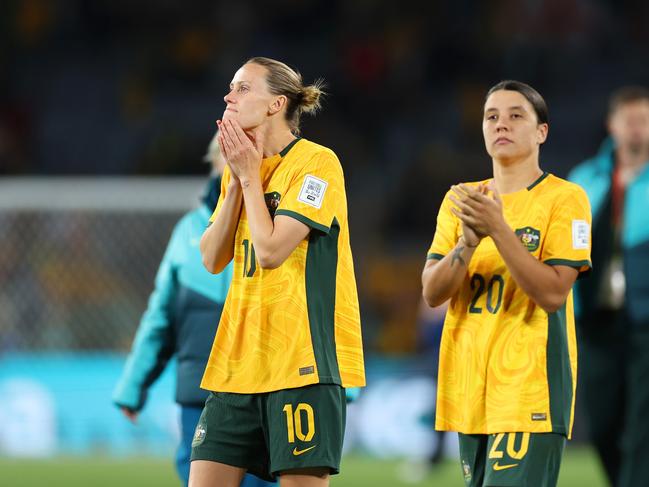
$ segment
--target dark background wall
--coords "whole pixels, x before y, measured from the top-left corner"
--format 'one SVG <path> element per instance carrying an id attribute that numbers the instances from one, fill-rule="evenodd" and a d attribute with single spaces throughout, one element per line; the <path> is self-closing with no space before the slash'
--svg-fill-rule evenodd
<path id="1" fill-rule="evenodd" d="M 171 1 L 139 2 L 122 0 L 64 1 L 28 0 L 3 2 L 0 8 L 0 175 L 173 175 L 206 174 L 206 167 L 200 161 L 224 107 L 222 98 L 235 71 L 249 56 L 262 55 L 278 58 L 299 69 L 307 82 L 323 77 L 329 93 L 322 114 L 303 121 L 303 135 L 335 149 L 346 171 L 354 249 L 368 342 L 379 350 L 411 350 L 416 347 L 416 332 L 403 333 L 403 324 L 418 321 L 419 272 L 433 232 L 437 208 L 446 189 L 454 182 L 489 177 L 491 169 L 481 138 L 481 107 L 486 90 L 504 77 L 529 82 L 543 94 L 550 108 L 551 130 L 541 158 L 544 168 L 563 177 L 574 164 L 595 152 L 603 137 L 607 98 L 612 90 L 626 84 L 649 84 L 649 3 L 644 1 L 566 0 L 527 0 L 406 2 L 283 0 L 268 2 Z"/>

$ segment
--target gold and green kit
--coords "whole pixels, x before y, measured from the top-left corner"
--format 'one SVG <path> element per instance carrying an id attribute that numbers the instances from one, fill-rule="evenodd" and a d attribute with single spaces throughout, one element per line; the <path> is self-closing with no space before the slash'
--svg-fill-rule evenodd
<path id="1" fill-rule="evenodd" d="M 242 208 L 234 240 L 234 261 L 233 278 L 201 385 L 205 389 L 222 392 L 243 393 L 262 393 L 322 383 L 350 387 L 363 386 L 365 382 L 360 320 L 357 291 L 350 245 L 346 195 L 342 167 L 336 155 L 329 149 L 305 139 L 297 139 L 280 153 L 262 160 L 261 179 L 267 206 L 272 218 L 288 215 L 310 227 L 310 233 L 277 269 L 262 269 L 256 260 L 245 208 Z M 221 195 L 211 221 L 215 219 L 221 209 L 231 175 L 227 167 L 222 179 Z"/>
<path id="2" fill-rule="evenodd" d="M 487 237 L 481 241 L 468 264 L 466 275 L 458 291 L 451 299 L 444 325 L 440 353 L 436 422 L 436 429 L 456 431 L 466 434 L 487 434 L 511 432 L 556 433 L 569 437 L 572 429 L 577 371 L 577 348 L 574 323 L 572 291 L 559 311 L 549 313 L 536 304 L 515 282 L 492 239 Z M 590 208 L 586 193 L 578 186 L 545 172 L 535 183 L 517 192 L 501 195 L 505 220 L 531 255 L 545 264 L 574 267 L 581 274 L 590 270 Z M 447 194 L 440 208 L 433 242 L 428 253 L 428 259 L 440 259 L 451 252 L 462 233 L 461 221 L 450 211 L 453 205 Z"/>

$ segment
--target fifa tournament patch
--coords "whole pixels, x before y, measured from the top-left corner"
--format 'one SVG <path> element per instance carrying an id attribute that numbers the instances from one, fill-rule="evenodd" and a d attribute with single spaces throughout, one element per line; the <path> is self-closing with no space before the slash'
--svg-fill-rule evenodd
<path id="1" fill-rule="evenodd" d="M 298 201 L 305 203 L 314 207 L 320 210 L 328 182 L 311 175 L 307 175 L 304 180 L 302 187 L 298 196 Z"/>
<path id="2" fill-rule="evenodd" d="M 588 249 L 590 241 L 590 226 L 588 222 L 584 220 L 572 220 L 572 243 L 573 249 L 577 250 L 582 249 Z"/>
<path id="3" fill-rule="evenodd" d="M 534 252 L 539 248 L 540 240 L 540 231 L 531 227 L 524 227 L 515 230 L 515 233 L 521 242 L 529 252 Z"/>
<path id="4" fill-rule="evenodd" d="M 200 423 L 196 427 L 194 436 L 192 442 L 192 447 L 201 445 L 203 442 L 206 436 L 206 429 L 204 425 Z"/>

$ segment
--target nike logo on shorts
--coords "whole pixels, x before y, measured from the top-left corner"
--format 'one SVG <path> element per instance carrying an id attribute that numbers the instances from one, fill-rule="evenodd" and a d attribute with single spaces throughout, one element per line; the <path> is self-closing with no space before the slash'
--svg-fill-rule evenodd
<path id="1" fill-rule="evenodd" d="M 312 447 L 306 448 L 302 450 L 298 450 L 297 447 L 294 448 L 293 453 L 294 456 L 298 456 L 316 447 L 318 445 L 313 445 Z"/>
<path id="2" fill-rule="evenodd" d="M 498 471 L 516 467 L 518 464 L 499 465 L 499 464 L 497 461 L 493 466 L 493 470 Z"/>

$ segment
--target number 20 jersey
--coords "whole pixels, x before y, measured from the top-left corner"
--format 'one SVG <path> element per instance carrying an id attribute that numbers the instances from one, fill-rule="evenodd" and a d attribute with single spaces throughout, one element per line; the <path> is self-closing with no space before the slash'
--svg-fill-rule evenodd
<path id="1" fill-rule="evenodd" d="M 470 434 L 487 434 L 507 432 L 551 432 L 570 436 L 573 420 L 577 365 L 577 351 L 571 291 L 564 305 L 557 312 L 549 313 L 533 302 L 515 282 L 491 238 L 487 237 L 481 241 L 468 265 L 467 273 L 458 292 L 452 297 L 446 317 L 441 341 L 437 399 L 436 428 Z M 505 220 L 523 245 L 534 257 L 548 265 L 565 265 L 577 269 L 581 275 L 590 269 L 590 207 L 586 194 L 579 186 L 546 173 L 529 187 L 513 193 L 501 195 Z M 439 212 L 434 238 L 427 259 L 440 259 L 452 252 L 462 232 L 461 222 L 451 211 L 452 203 L 446 194 Z"/>
<path id="2" fill-rule="evenodd" d="M 320 383 L 338 384 L 347 387 L 363 386 L 365 382 L 359 307 L 348 229 L 347 204 L 342 167 L 336 155 L 329 149 L 304 139 L 297 139 L 280 153 L 262 160 L 260 172 L 266 204 L 272 217 L 287 216 L 296 219 L 310 227 L 310 233 L 277 269 L 262 269 L 256 259 L 245 208 L 242 208 L 234 239 L 233 278 L 201 385 L 206 390 L 239 393 L 262 393 Z M 222 205 L 231 175 L 227 167 L 222 179 L 221 195 L 211 221 L 215 219 Z"/>

